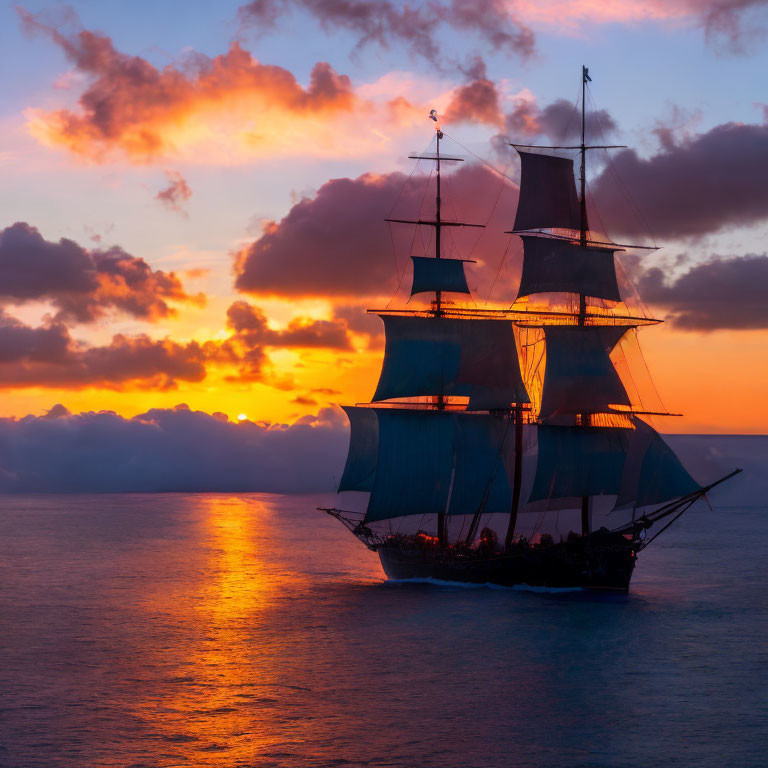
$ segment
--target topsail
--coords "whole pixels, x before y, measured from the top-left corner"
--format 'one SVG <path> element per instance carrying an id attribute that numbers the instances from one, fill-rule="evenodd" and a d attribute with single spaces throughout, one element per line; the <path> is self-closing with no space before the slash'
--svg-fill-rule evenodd
<path id="1" fill-rule="evenodd" d="M 385 327 L 386 341 L 382 371 L 373 401 L 424 396 L 469 396 L 469 410 L 509 409 L 512 403 L 528 403 L 529 399 L 520 370 L 513 323 L 505 320 L 462 319 L 381 315 Z"/>
<path id="2" fill-rule="evenodd" d="M 521 161 L 521 173 L 520 196 L 513 230 L 520 231 L 559 228 L 580 230 L 580 208 L 575 184 L 572 159 L 517 150 Z"/>
<path id="3" fill-rule="evenodd" d="M 553 325 L 544 327 L 546 347 L 546 363 L 540 417 L 545 418 L 567 414 L 598 413 L 610 412 L 612 405 L 629 406 L 630 400 L 610 357 L 611 352 L 629 328 L 625 326 L 576 326 Z"/>
<path id="4" fill-rule="evenodd" d="M 457 259 L 421 257 L 412 256 L 413 268 L 413 279 L 411 296 L 425 292 L 442 291 L 466 294 L 470 293 L 464 270 L 465 261 Z"/>
<path id="5" fill-rule="evenodd" d="M 621 300 L 617 281 L 614 257 L 615 248 L 588 247 L 565 240 L 529 235 L 522 237 L 524 248 L 523 267 L 518 297 L 527 296 L 539 293 L 554 292 L 574 293 L 617 302 Z"/>

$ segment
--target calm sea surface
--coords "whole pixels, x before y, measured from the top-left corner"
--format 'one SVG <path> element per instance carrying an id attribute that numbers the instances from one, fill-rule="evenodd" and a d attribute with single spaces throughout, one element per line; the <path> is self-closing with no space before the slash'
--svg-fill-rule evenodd
<path id="1" fill-rule="evenodd" d="M 312 509 L 323 497 L 166 495 L 4 497 L 0 501 L 0 764 L 3 768 L 139 766 L 377 766 L 482 768 L 501 767 L 767 766 L 768 761 L 766 561 L 768 557 L 768 510 L 703 510 L 685 517 L 642 554 L 629 597 L 536 594 L 509 590 L 386 584 L 377 559 L 335 522 Z"/>

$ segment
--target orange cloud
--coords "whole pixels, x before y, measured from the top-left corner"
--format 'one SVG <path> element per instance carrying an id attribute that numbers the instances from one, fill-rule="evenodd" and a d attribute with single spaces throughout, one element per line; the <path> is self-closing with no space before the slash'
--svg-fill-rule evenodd
<path id="1" fill-rule="evenodd" d="M 19 10 L 25 28 L 48 35 L 64 52 L 87 83 L 75 109 L 28 110 L 28 131 L 47 146 L 61 147 L 97 163 L 119 154 L 134 162 L 150 162 L 163 157 L 184 155 L 192 161 L 207 162 L 283 153 L 340 156 L 352 155 L 383 140 L 371 127 L 379 120 L 412 122 L 413 110 L 399 101 L 395 110 L 388 102 L 372 103 L 358 96 L 348 76 L 337 73 L 328 63 L 318 62 L 311 71 L 309 87 L 303 87 L 289 70 L 259 62 L 235 41 L 226 53 L 212 58 L 195 52 L 180 62 L 159 68 L 142 58 L 117 51 L 109 37 L 82 29 L 69 34 L 25 11 Z M 237 157 L 221 157 L 226 150 Z"/>
<path id="2" fill-rule="evenodd" d="M 441 117 L 448 123 L 457 122 L 475 122 L 489 124 L 504 129 L 504 116 L 501 108 L 499 91 L 494 83 L 487 78 L 485 62 L 478 56 L 468 72 L 469 82 L 465 85 L 458 88 L 452 93 L 451 98 Z"/>

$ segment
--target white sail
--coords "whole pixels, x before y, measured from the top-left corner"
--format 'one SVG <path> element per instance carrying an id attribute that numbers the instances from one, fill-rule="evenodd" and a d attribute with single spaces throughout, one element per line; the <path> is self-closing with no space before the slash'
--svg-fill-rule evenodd
<path id="1" fill-rule="evenodd" d="M 586 247 L 567 241 L 530 235 L 522 237 L 524 245 L 524 260 L 518 297 L 547 292 L 561 292 L 579 294 L 614 301 L 621 301 L 617 281 L 613 249 Z"/>
<path id="2" fill-rule="evenodd" d="M 507 320 L 461 319 L 381 315 L 385 327 L 386 343 L 382 370 L 373 401 L 407 397 L 444 395 L 470 397 L 468 409 L 477 410 L 506 409 L 513 403 L 528 403 L 529 399 L 521 374 L 513 324 Z"/>
<path id="3" fill-rule="evenodd" d="M 413 266 L 413 280 L 411 292 L 411 296 L 419 293 L 439 291 L 470 294 L 464 270 L 465 261 L 457 259 L 424 257 L 412 256 Z"/>
<path id="4" fill-rule="evenodd" d="M 526 152 L 517 149 L 521 162 L 521 176 L 520 195 L 514 225 L 515 231 L 541 229 L 562 228 L 580 230 L 580 208 L 576 190 L 573 169 L 573 160 L 550 155 Z"/>
<path id="5" fill-rule="evenodd" d="M 546 359 L 540 418 L 544 419 L 567 414 L 607 412 L 610 405 L 630 405 L 630 400 L 609 355 L 630 326 L 597 326 L 553 325 L 544 327 L 546 346 Z"/>

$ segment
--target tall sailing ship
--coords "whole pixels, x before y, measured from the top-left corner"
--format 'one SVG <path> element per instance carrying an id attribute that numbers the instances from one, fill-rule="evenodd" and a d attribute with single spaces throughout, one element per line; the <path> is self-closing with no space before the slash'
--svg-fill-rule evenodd
<path id="1" fill-rule="evenodd" d="M 412 294 L 434 293 L 432 304 L 425 310 L 373 310 L 384 322 L 385 348 L 381 375 L 371 403 L 344 407 L 351 426 L 349 452 L 338 492 L 367 493 L 365 512 L 322 507 L 378 555 L 388 578 L 628 591 L 638 553 L 711 489 L 740 470 L 707 485 L 698 484 L 643 416 L 655 415 L 633 403 L 610 356 L 622 339 L 639 327 L 660 321 L 624 311 L 614 256 L 623 246 L 589 230 L 586 196 L 587 151 L 614 147 L 585 144 L 585 88 L 590 75 L 582 68 L 581 144 L 569 147 L 514 145 L 521 162 L 520 197 L 511 234 L 523 240 L 523 266 L 518 294 L 510 309 L 461 308 L 445 297 L 470 294 L 463 259 L 446 257 L 440 242 L 444 227 L 480 226 L 441 218 L 441 163 L 463 159 L 441 153 L 442 131 L 437 127 L 435 153 L 418 157 L 435 161 L 436 196 L 434 218 L 388 220 L 434 228 L 434 256 L 413 256 Z M 551 294 L 573 297 L 566 309 L 530 305 L 532 298 Z M 580 158 L 579 195 L 571 159 L 551 151 L 578 150 Z M 534 367 L 530 349 L 544 346 Z M 534 525 L 521 526 L 521 517 L 529 517 Z"/>

